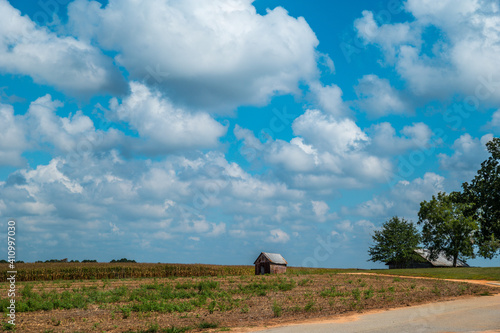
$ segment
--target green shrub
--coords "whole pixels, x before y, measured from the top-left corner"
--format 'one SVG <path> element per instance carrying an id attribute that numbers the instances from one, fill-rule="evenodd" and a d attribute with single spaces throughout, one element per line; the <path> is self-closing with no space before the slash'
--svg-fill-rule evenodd
<path id="1" fill-rule="evenodd" d="M 212 328 L 216 328 L 220 325 L 216 323 L 205 322 L 200 323 L 198 326 L 198 327 L 202 329 Z"/>
<path id="2" fill-rule="evenodd" d="M 272 312 L 273 310 L 274 317 L 280 317 L 282 313 L 282 309 L 281 305 L 278 304 L 276 300 L 273 303 L 272 308 Z"/>
<path id="3" fill-rule="evenodd" d="M 313 311 L 314 309 L 315 301 L 313 300 L 309 300 L 307 304 L 305 305 L 304 310 L 307 311 Z"/>

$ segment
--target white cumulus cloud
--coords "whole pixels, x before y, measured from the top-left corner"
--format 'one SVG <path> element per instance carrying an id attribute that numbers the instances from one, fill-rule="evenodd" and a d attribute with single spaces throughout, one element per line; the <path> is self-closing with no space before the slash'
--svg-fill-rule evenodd
<path id="1" fill-rule="evenodd" d="M 359 81 L 358 85 L 355 87 L 356 93 L 359 99 L 357 103 L 359 107 L 372 117 L 376 118 L 392 114 L 407 114 L 411 112 L 410 106 L 406 103 L 401 95 L 401 93 L 392 87 L 387 79 L 382 79 L 375 75 L 364 75 Z"/>
<path id="2" fill-rule="evenodd" d="M 116 113 L 119 119 L 128 123 L 132 128 L 138 132 L 143 142 L 135 149 L 144 152 L 166 152 L 174 150 L 194 148 L 206 148 L 216 146 L 219 138 L 226 133 L 226 128 L 205 112 L 190 112 L 174 105 L 169 99 L 164 97 L 158 92 L 152 91 L 144 85 L 136 82 L 131 82 L 131 93 L 119 104 L 115 99 L 112 103 L 111 109 Z"/>
<path id="3" fill-rule="evenodd" d="M 103 48 L 120 52 L 115 59 L 127 69 L 133 79 L 140 80 L 161 88 L 168 92 L 174 101 L 198 107 L 208 107 L 219 110 L 232 109 L 240 105 L 265 105 L 274 94 L 298 93 L 298 82 L 313 80 L 318 75 L 316 47 L 319 41 L 303 17 L 293 18 L 281 7 L 270 10 L 264 15 L 258 15 L 250 0 L 217 0 L 202 2 L 195 0 L 176 2 L 161 0 L 139 2 L 130 0 L 120 1 L 111 0 L 105 7 L 94 1 L 78 0 L 69 5 L 68 12 L 73 31 L 84 40 L 95 39 Z"/>
<path id="4" fill-rule="evenodd" d="M 8 105 L 0 104 L 0 165 L 20 166 L 24 163 L 24 159 L 21 155 L 29 146 L 26 137 L 26 132 L 24 123 L 22 117 L 14 115 L 14 110 L 12 106 Z"/>
<path id="5" fill-rule="evenodd" d="M 395 65 L 396 70 L 418 100 L 446 99 L 460 93 L 480 103 L 496 105 L 500 99 L 500 83 L 497 79 L 500 75 L 500 58 L 496 55 L 500 54 L 500 11 L 497 0 L 452 0 L 434 1 L 408 0 L 405 4 L 405 9 L 416 18 L 411 22 L 377 25 L 371 12 L 365 11 L 362 18 L 356 20 L 355 25 L 359 36 L 367 43 L 376 45 L 384 51 L 386 63 Z M 430 27 L 435 28 L 437 38 L 424 48 L 422 40 Z"/>
<path id="6" fill-rule="evenodd" d="M 44 27 L 40 27 L 30 20 L 28 16 L 23 16 L 5 0 L 0 0 L 0 59 L 0 68 L 3 72 L 31 76 L 36 83 L 47 84 L 74 95 L 83 96 L 89 96 L 106 92 L 119 93 L 124 92 L 126 87 L 123 79 L 117 68 L 113 65 L 113 61 L 102 53 L 99 49 L 74 37 L 66 36 L 58 36 Z"/>
<path id="7" fill-rule="evenodd" d="M 270 231 L 269 230 L 270 236 L 266 239 L 270 242 L 275 243 L 286 243 L 290 240 L 290 236 L 287 233 L 280 229 L 274 229 Z"/>

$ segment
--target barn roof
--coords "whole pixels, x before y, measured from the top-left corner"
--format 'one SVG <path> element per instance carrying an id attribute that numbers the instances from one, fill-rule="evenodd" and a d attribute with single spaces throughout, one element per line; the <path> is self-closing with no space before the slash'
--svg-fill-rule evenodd
<path id="1" fill-rule="evenodd" d="M 271 263 L 278 264 L 287 264 L 287 262 L 283 257 L 281 254 L 271 253 L 262 252 L 259 256 L 254 263 L 255 264 L 260 257 L 260 256 L 264 255 Z"/>
<path id="2" fill-rule="evenodd" d="M 433 266 L 440 267 L 452 267 L 453 265 L 453 258 L 447 258 L 445 254 L 442 251 L 435 260 L 430 260 L 430 251 L 427 249 L 415 249 L 414 251 L 418 254 L 423 258 L 430 262 Z M 457 259 L 457 267 L 469 267 L 469 265 L 459 259 Z"/>

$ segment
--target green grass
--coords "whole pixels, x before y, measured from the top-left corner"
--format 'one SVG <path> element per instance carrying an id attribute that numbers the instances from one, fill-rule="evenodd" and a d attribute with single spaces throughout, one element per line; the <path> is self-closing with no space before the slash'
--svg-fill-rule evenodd
<path id="1" fill-rule="evenodd" d="M 216 323 L 206 322 L 205 321 L 201 323 L 197 326 L 202 329 L 216 328 L 220 325 Z"/>
<path id="2" fill-rule="evenodd" d="M 315 309 L 315 307 L 314 307 L 316 303 L 312 298 L 311 300 L 309 300 L 307 304 L 304 306 L 304 310 L 307 312 L 316 310 Z"/>
<path id="3" fill-rule="evenodd" d="M 181 313 L 191 311 L 195 308 L 205 307 L 208 298 L 216 300 L 217 310 L 222 311 L 227 311 L 237 306 L 239 301 L 234 299 L 230 293 L 220 290 L 219 282 L 213 281 L 203 281 L 196 283 L 172 285 L 168 284 L 158 284 L 155 280 L 154 284 L 145 284 L 133 289 L 122 286 L 106 290 L 93 286 L 87 286 L 79 288 L 74 288 L 70 291 L 57 292 L 56 290 L 46 291 L 42 287 L 35 291 L 31 283 L 25 284 L 16 303 L 16 311 L 21 312 L 42 311 L 48 311 L 56 309 L 86 309 L 89 304 L 96 304 L 103 308 L 111 308 L 122 314 L 123 319 L 129 318 L 132 312 L 157 312 L 168 313 L 177 312 Z M 0 300 L 0 311 L 6 313 L 9 299 L 4 298 Z M 270 285 L 277 290 L 281 290 L 279 282 Z M 117 303 L 129 303 L 123 306 L 116 306 Z"/>
<path id="4" fill-rule="evenodd" d="M 282 306 L 275 300 L 273 303 L 272 308 L 272 312 L 273 310 L 274 317 L 280 317 L 282 313 Z"/>
<path id="5" fill-rule="evenodd" d="M 396 269 L 376 270 L 370 271 L 374 273 L 394 275 L 426 277 L 448 279 L 459 279 L 482 280 L 500 281 L 500 267 L 489 267 L 477 268 L 459 267 L 455 268 L 452 267 L 448 268 L 432 268 L 410 269 Z"/>
<path id="6" fill-rule="evenodd" d="M 301 280 L 300 280 L 298 284 L 300 286 L 306 286 L 310 281 L 311 283 L 311 279 L 306 278 Z"/>
<path id="7" fill-rule="evenodd" d="M 335 286 L 330 287 L 332 288 L 326 289 L 320 292 L 320 296 L 325 297 L 334 297 L 345 296 L 345 293 L 336 291 L 336 290 Z"/>

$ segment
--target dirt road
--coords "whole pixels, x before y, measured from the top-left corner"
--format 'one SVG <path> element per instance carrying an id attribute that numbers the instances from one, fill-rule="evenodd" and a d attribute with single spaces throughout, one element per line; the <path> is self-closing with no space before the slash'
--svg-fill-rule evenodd
<path id="1" fill-rule="evenodd" d="M 500 332 L 500 294 L 493 296 L 484 296 L 451 301 L 434 303 L 411 307 L 396 309 L 382 312 L 365 314 L 341 318 L 337 320 L 312 324 L 305 324 L 281 327 L 260 331 L 271 333 L 292 333 L 305 332 L 318 333 L 335 332 L 352 333 L 356 332 L 385 333 L 399 333 L 403 332 L 420 333 L 429 333 L 438 332 L 442 333 L 457 332 Z"/>

